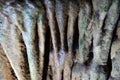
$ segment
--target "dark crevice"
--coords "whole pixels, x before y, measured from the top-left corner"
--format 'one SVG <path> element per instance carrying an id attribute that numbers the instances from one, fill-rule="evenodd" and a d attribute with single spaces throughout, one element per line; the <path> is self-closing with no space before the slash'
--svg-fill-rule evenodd
<path id="1" fill-rule="evenodd" d="M 48 71 L 49 71 L 48 74 L 47 74 L 49 79 L 52 80 L 53 80 L 53 78 L 52 67 L 50 65 Z"/>
<path id="2" fill-rule="evenodd" d="M 61 75 L 61 80 L 63 80 L 63 75 L 64 77 L 63 71 L 63 69 Z"/>
<path id="3" fill-rule="evenodd" d="M 47 11 L 47 7 L 44 1 L 42 0 L 44 8 L 45 8 L 45 10 L 46 19 L 48 23 L 47 24 L 47 29 L 46 27 L 47 31 L 46 29 L 45 43 L 45 48 L 44 61 L 43 69 L 42 74 L 43 72 L 42 79 L 43 80 L 47 80 L 48 77 L 50 80 L 53 80 L 53 75 L 52 71 L 53 71 L 50 63 L 50 59 L 48 58 L 52 58 L 49 56 L 53 54 L 54 53 L 50 53 L 54 50 L 53 45 L 53 41 L 51 33 L 51 30 L 49 29 L 52 27 L 55 27 L 56 29 L 56 22 L 55 22 L 55 26 L 51 26 L 50 28 L 50 25 L 49 24 L 49 20 L 47 16 L 48 16 L 48 13 L 46 11 Z M 55 36 L 56 38 L 56 34 L 55 32 Z M 58 43 L 57 41 L 57 45 L 58 47 Z M 55 20 L 55 18 L 53 19 Z M 50 66 L 50 70 L 49 68 Z M 52 2 L 53 2 L 53 1 L 52 0 Z M 57 32 L 57 31 L 56 30 L 56 32 Z M 58 39 L 58 38 L 57 37 L 57 39 Z"/>
<path id="4" fill-rule="evenodd" d="M 74 33 L 73 38 L 73 47 L 72 50 L 73 48 L 72 52 L 73 50 L 72 55 L 72 59 L 74 59 L 75 59 L 79 46 L 79 37 L 78 24 L 78 15 L 75 21 L 74 27 L 74 31 L 73 35 Z M 72 71 L 75 65 L 73 64 L 75 64 L 73 60 L 72 60 L 73 62 L 72 66 L 71 67 L 71 73 L 70 76 L 72 80 Z"/>
<path id="5" fill-rule="evenodd" d="M 107 80 L 111 77 L 112 65 L 111 54 L 111 50 L 112 44 L 117 38 L 117 34 L 116 36 L 118 25 L 118 23 L 120 19 L 120 15 L 117 21 L 114 29 L 112 34 L 112 38 L 110 46 L 108 59 L 107 64 L 109 70 Z"/>
<path id="6" fill-rule="evenodd" d="M 50 48 L 50 34 L 51 36 L 49 27 L 47 27 L 47 31 L 45 32 L 47 32 L 45 38 L 45 48 L 44 61 L 44 65 L 43 70 L 42 74 L 43 72 L 42 79 L 42 80 L 46 80 L 47 79 L 47 75 L 49 62 Z"/>
<path id="7" fill-rule="evenodd" d="M 109 1 L 108 5 L 109 3 L 108 8 L 108 12 L 113 2 L 113 0 L 109 0 Z"/>
<path id="8" fill-rule="evenodd" d="M 67 15 L 66 21 L 65 34 L 65 41 L 64 39 L 65 43 L 65 51 L 68 52 L 68 47 L 67 36 L 68 24 L 67 25 L 68 19 L 69 17 Z"/>
<path id="9" fill-rule="evenodd" d="M 93 51 L 93 36 L 92 34 L 91 43 L 89 47 L 89 50 L 88 59 L 85 63 L 86 66 L 90 66 L 92 64 L 92 60 L 94 56 Z M 89 24 L 90 24 L 90 20 L 91 20 L 92 20 L 94 14 L 92 13 L 94 13 L 93 9 L 93 5 L 92 0 L 87 0 L 85 1 L 89 4 L 90 8 L 90 12 L 89 16 L 90 14 L 89 18 L 91 19 L 89 20 L 88 18 Z"/>
<path id="10" fill-rule="evenodd" d="M 53 50 L 52 38 L 50 35 L 50 52 L 54 51 Z M 52 52 L 51 54 L 53 54 Z"/>
<path id="11" fill-rule="evenodd" d="M 71 69 L 70 74 L 70 79 L 72 79 L 72 70 L 74 65 L 72 64 L 73 65 L 69 68 Z"/>
<path id="12" fill-rule="evenodd" d="M 118 35 L 116 35 L 118 34 L 114 35 L 113 41 L 116 41 L 118 39 Z"/>
<path id="13" fill-rule="evenodd" d="M 46 33 L 45 42 L 45 46 L 48 45 L 48 46 L 49 48 L 49 50 L 45 52 L 49 52 L 48 51 L 50 52 L 53 51 L 53 47 L 51 34 L 50 29 L 49 23 L 47 23 L 47 27 L 48 27 L 46 32 L 48 33 Z M 46 11 L 47 11 L 46 4 L 45 6 L 44 0 L 39 1 L 41 2 L 44 8 L 46 18 L 46 22 L 49 22 L 49 18 L 48 20 L 47 16 L 48 15 Z M 49 44 L 47 44 L 47 43 L 46 41 L 47 41 L 50 41 Z M 48 39 L 50 40 L 47 40 L 47 34 L 48 35 Z M 45 49 L 47 48 L 46 46 Z"/>
<path id="14" fill-rule="evenodd" d="M 62 13 L 64 12 L 62 11 L 59 12 L 59 8 L 58 10 L 59 7 L 57 5 L 63 6 L 62 5 L 64 4 L 60 2 L 63 0 L 59 1 L 55 1 L 57 0 L 54 1 L 55 5 L 54 11 L 55 17 L 55 21 L 57 29 L 57 31 L 59 31 L 57 36 L 60 36 L 59 37 L 59 38 L 58 41 L 59 39 L 58 44 L 60 49 L 62 45 L 63 44 L 61 39 L 63 38 L 61 36 L 63 32 L 59 29 L 61 29 L 61 26 L 59 24 L 59 19 L 58 15 L 61 15 L 56 13 L 58 12 L 57 11 L 60 13 L 61 12 Z M 64 16 L 65 15 L 62 15 L 62 19 Z M 59 44 L 60 41 L 60 46 Z M 62 25 L 62 27 L 63 27 L 63 26 Z M 58 38 L 58 37 L 57 37 L 57 38 Z"/>
<path id="15" fill-rule="evenodd" d="M 110 55 L 111 50 L 111 48 L 109 54 L 107 64 L 108 68 L 107 66 L 108 71 L 108 75 L 107 80 L 109 80 L 111 73 L 112 69 L 112 65 L 111 54 Z"/>
<path id="16" fill-rule="evenodd" d="M 36 60 L 37 64 L 37 68 L 39 69 L 40 65 L 39 67 L 39 56 L 40 56 L 39 52 L 40 54 L 39 49 L 39 41 L 38 28 L 37 23 L 36 21 L 35 30 L 35 42 L 34 40 L 35 47 L 37 54 L 36 53 L 36 58 L 37 62 Z M 36 20 L 37 22 L 37 19 Z M 38 71 L 39 71 L 40 70 L 38 70 Z"/>
<path id="17" fill-rule="evenodd" d="M 58 51 L 60 50 L 61 46 L 61 41 L 59 40 L 61 40 L 60 36 L 60 32 L 57 21 L 56 17 L 54 18 L 55 22 L 55 27 L 56 35 L 55 33 L 57 43 Z M 55 14 L 55 13 L 54 12 L 54 14 Z"/>
<path id="18" fill-rule="evenodd" d="M 77 17 L 74 28 L 74 32 L 73 35 L 74 33 L 73 38 L 74 36 L 73 41 L 73 53 L 76 53 L 77 49 L 78 51 L 79 45 L 79 37 L 78 24 L 78 15 Z M 75 54 L 72 55 L 75 56 Z"/>
<path id="19" fill-rule="evenodd" d="M 103 21 L 102 27 L 101 30 L 103 34 L 102 33 L 103 37 L 102 35 L 103 38 L 106 31 L 106 29 L 104 29 L 107 17 L 107 15 L 106 15 Z M 101 37 L 101 39 L 102 39 L 102 38 Z"/>
<path id="20" fill-rule="evenodd" d="M 57 20 L 55 16 L 55 2 L 56 1 L 52 0 L 51 1 L 53 7 L 52 11 L 53 17 L 52 15 L 54 22 L 55 23 L 51 23 L 55 25 L 54 26 L 50 26 L 50 28 L 53 27 L 55 28 L 51 28 L 55 30 L 50 30 L 54 32 L 54 33 L 53 37 L 54 35 L 56 40 L 55 39 L 54 41 L 52 37 L 52 42 L 56 41 L 55 42 L 57 43 L 53 45 L 56 45 L 57 49 L 56 47 L 57 51 L 59 51 L 61 47 L 60 34 L 59 28 L 58 25 Z M 49 18 L 49 20 L 50 20 L 50 19 Z"/>
<path id="21" fill-rule="evenodd" d="M 94 56 L 93 53 L 93 38 L 92 36 L 91 42 L 90 51 L 89 49 L 90 55 L 89 53 L 90 57 L 89 55 L 90 62 L 92 60 Z"/>
<path id="22" fill-rule="evenodd" d="M 93 36 L 91 40 L 91 45 L 90 45 L 88 57 L 89 57 L 87 61 L 84 63 L 86 66 L 90 66 L 91 63 L 92 65 L 92 60 L 94 56 L 93 51 Z"/>
<path id="23" fill-rule="evenodd" d="M 113 41 L 116 41 L 114 40 L 118 39 L 117 31 L 119 22 L 120 20 L 120 15 L 115 25 L 115 27 L 112 34 L 112 39 L 111 43 L 113 43 Z"/>

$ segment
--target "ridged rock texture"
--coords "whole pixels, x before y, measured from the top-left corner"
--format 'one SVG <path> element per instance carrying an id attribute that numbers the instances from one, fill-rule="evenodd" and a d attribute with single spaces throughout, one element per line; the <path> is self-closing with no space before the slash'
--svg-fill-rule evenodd
<path id="1" fill-rule="evenodd" d="M 120 0 L 0 0 L 0 80 L 120 80 Z"/>

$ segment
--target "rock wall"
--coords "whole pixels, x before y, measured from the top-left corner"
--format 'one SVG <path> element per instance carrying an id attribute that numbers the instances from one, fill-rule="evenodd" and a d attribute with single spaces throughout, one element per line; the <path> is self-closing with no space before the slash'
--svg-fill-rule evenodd
<path id="1" fill-rule="evenodd" d="M 120 36 L 120 0 L 0 0 L 0 80 L 58 80 L 120 80 L 120 65 L 119 61 L 120 53 L 120 40 L 119 42 Z"/>

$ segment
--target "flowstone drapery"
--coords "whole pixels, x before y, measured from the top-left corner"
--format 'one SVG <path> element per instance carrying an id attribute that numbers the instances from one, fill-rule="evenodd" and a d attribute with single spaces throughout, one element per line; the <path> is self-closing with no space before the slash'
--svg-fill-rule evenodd
<path id="1" fill-rule="evenodd" d="M 120 36 L 120 0 L 0 0 L 0 80 L 58 80 L 120 80 L 120 65 L 119 61 L 120 53 L 120 40 L 119 42 Z"/>

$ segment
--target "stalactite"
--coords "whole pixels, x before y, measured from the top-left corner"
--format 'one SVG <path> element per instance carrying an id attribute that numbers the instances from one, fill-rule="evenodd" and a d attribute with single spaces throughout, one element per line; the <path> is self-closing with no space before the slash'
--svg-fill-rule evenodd
<path id="1" fill-rule="evenodd" d="M 75 31 L 74 33 L 75 29 L 74 27 L 78 27 L 76 26 L 75 25 L 77 19 L 78 13 L 78 8 L 79 10 L 77 3 L 78 5 L 78 3 L 74 1 L 70 1 L 68 4 L 68 21 L 67 25 L 68 23 L 67 32 L 67 36 L 68 48 L 68 52 L 65 57 L 64 70 L 64 74 L 63 79 L 66 80 L 70 80 L 71 78 L 71 71 L 73 63 L 72 59 L 73 53 L 74 55 L 73 50 L 73 46 L 74 42 L 73 44 L 74 40 L 74 35 Z"/>
<path id="2" fill-rule="evenodd" d="M 50 31 L 51 33 L 53 48 L 53 61 L 54 59 L 53 64 L 53 79 L 56 80 L 60 80 L 60 74 L 59 70 L 60 70 L 59 66 L 58 57 L 59 48 L 60 44 L 58 42 L 59 39 L 58 38 L 59 35 L 57 34 L 60 32 L 57 32 L 58 29 L 55 17 L 54 16 L 55 12 L 54 11 L 54 2 L 49 0 L 45 0 L 45 3 L 44 1 L 47 11 L 47 16 L 49 20 Z"/>
<path id="3" fill-rule="evenodd" d="M 39 62 L 40 70 L 41 80 L 42 78 L 43 73 L 41 72 L 43 72 L 43 68 L 45 63 L 44 62 L 45 48 L 45 40 L 46 38 L 45 39 L 46 35 L 47 28 L 46 30 L 47 26 L 45 14 L 45 11 L 41 9 L 40 10 L 38 16 L 38 22 L 37 20 L 38 29 L 39 43 Z"/>
<path id="4" fill-rule="evenodd" d="M 120 74 L 119 67 L 120 69 L 119 60 L 119 31 L 119 27 L 120 25 L 118 20 L 120 19 L 120 0 L 0 0 L 0 57 L 0 62 L 4 63 L 5 69 L 5 73 L 7 69 L 8 70 L 7 74 L 5 78 L 7 79 L 14 80 L 17 78 L 17 80 L 118 80 L 120 79 L 119 74 Z M 1 55 L 1 48 L 3 52 L 5 52 Z M 2 62 L 1 60 L 6 60 Z M 10 71 L 13 70 L 13 74 L 12 71 Z"/>
<path id="5" fill-rule="evenodd" d="M 67 2 L 63 1 L 58 0 L 54 1 L 56 2 L 55 7 L 56 17 L 58 26 L 60 33 L 60 35 L 61 47 L 60 46 L 61 49 L 58 55 L 59 64 L 60 68 L 60 75 L 61 73 L 60 78 L 62 78 L 63 74 L 62 73 L 64 68 L 64 64 L 65 56 L 67 52 L 67 45 L 66 47 L 67 43 L 67 37 L 66 39 L 67 35 L 67 32 L 66 34 L 67 30 L 67 24 L 66 26 L 67 20 L 67 8 L 68 6 L 64 4 Z"/>

